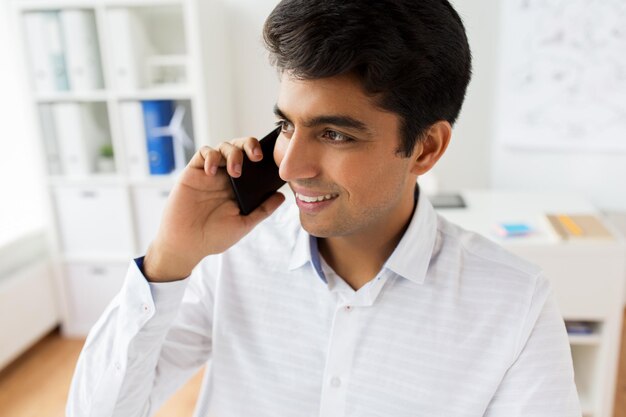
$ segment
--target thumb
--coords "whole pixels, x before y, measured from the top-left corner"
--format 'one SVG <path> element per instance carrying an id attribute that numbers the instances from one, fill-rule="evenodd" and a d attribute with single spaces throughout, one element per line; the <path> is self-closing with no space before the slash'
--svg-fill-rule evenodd
<path id="1" fill-rule="evenodd" d="M 285 200 L 285 196 L 281 193 L 277 192 L 264 201 L 261 205 L 248 215 L 244 217 L 246 226 L 251 228 L 255 226 L 263 220 L 270 216 Z"/>

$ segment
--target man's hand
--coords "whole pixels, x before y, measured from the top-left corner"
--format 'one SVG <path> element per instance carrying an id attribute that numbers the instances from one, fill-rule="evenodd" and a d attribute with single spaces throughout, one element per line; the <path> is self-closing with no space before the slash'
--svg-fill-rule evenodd
<path id="1" fill-rule="evenodd" d="M 254 162 L 260 161 L 263 157 L 259 141 L 251 136 L 221 143 L 215 150 L 205 145 L 199 149 L 184 170 L 168 198 L 157 235 L 148 250 L 144 259 L 144 274 L 149 281 L 172 281 L 182 279 L 190 275 L 192 269 L 206 256 L 223 252 L 236 243 L 273 212 L 284 200 L 284 196 L 279 193 L 274 194 L 258 208 L 247 216 L 241 216 L 228 176 L 240 177 L 244 150 L 250 160 Z"/>

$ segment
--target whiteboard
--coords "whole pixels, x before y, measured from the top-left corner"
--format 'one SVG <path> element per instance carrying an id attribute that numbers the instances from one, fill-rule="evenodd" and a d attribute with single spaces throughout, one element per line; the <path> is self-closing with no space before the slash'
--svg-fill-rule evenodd
<path id="1" fill-rule="evenodd" d="M 562 151 L 626 151 L 626 0 L 505 0 L 502 4 L 500 25 L 499 56 L 496 85 L 495 138 L 508 147 L 547 149 Z"/>

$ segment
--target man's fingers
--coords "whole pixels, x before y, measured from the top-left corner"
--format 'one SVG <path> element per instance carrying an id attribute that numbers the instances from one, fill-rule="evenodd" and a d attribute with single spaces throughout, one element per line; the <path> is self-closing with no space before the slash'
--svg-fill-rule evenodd
<path id="1" fill-rule="evenodd" d="M 215 149 L 208 146 L 202 146 L 194 155 L 188 165 L 197 169 L 202 169 L 208 174 L 215 175 L 219 166 L 226 166 L 229 175 L 233 177 L 239 177 L 241 173 L 243 161 L 243 151 L 251 161 L 260 161 L 263 157 L 261 147 L 259 141 L 253 137 L 245 137 L 232 140 L 231 142 L 223 142 Z"/>
<path id="2" fill-rule="evenodd" d="M 242 150 L 238 147 L 228 142 L 224 142 L 219 145 L 218 150 L 226 160 L 226 167 L 229 175 L 233 177 L 239 177 L 241 174 L 243 159 L 243 154 Z"/>
<path id="3" fill-rule="evenodd" d="M 268 217 L 285 201 L 285 196 L 281 193 L 277 192 L 266 200 L 257 208 L 247 216 L 241 216 L 245 222 L 246 226 L 252 228 L 263 220 Z"/>
<path id="4" fill-rule="evenodd" d="M 260 161 L 263 157 L 261 146 L 259 142 L 256 138 L 252 137 L 245 137 L 232 140 L 231 143 L 233 145 L 243 149 L 248 157 L 252 161 Z"/>

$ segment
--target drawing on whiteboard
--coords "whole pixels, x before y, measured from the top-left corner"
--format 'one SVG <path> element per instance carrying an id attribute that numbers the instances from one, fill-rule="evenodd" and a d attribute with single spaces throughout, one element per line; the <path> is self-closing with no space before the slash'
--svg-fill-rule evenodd
<path id="1" fill-rule="evenodd" d="M 587 150 L 596 151 L 619 150 L 626 151 L 626 0 L 512 0 L 503 2 L 502 31 L 496 105 L 496 137 L 507 144 L 518 147 L 566 150 Z"/>

